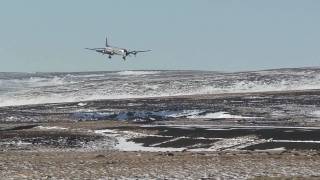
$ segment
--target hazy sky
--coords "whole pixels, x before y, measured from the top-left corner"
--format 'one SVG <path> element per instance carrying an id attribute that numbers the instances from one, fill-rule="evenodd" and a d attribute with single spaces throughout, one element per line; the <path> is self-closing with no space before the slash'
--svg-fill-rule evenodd
<path id="1" fill-rule="evenodd" d="M 51 71 L 84 71 L 107 70 L 140 69 L 184 69 L 234 71 L 288 67 L 320 66 L 320 1 L 316 0 L 196 0 L 160 0 L 156 1 L 146 0 L 90 0 L 2 0 L 0 7 L 0 71 L 24 71 L 28 72 Z M 151 53 L 140 54 L 135 58 L 129 58 L 125 63 L 121 58 L 116 56 L 111 61 L 105 56 L 83 49 L 87 47 L 103 47 L 106 34 L 108 35 L 110 44 L 131 49 L 153 49 Z"/>

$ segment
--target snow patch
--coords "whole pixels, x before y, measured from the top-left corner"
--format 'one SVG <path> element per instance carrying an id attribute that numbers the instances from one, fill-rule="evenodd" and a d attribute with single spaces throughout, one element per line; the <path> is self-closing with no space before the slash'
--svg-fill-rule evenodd
<path id="1" fill-rule="evenodd" d="M 249 117 L 238 115 L 232 115 L 227 112 L 216 112 L 214 113 L 209 113 L 202 115 L 197 114 L 189 116 L 188 117 L 188 118 L 193 119 L 243 119 L 258 118 L 256 117 Z"/>
<path id="2" fill-rule="evenodd" d="M 222 139 L 214 143 L 210 148 L 206 148 L 192 149 L 189 151 L 222 151 L 227 149 L 228 150 L 238 150 L 244 147 L 246 147 L 255 144 L 260 143 L 265 140 L 257 140 L 259 139 L 255 136 L 245 136 L 241 137 L 231 138 Z"/>
<path id="3" fill-rule="evenodd" d="M 277 151 L 284 151 L 287 149 L 284 147 L 280 147 L 278 148 L 267 149 L 261 150 L 253 150 L 259 152 L 264 152 Z"/>
<path id="4" fill-rule="evenodd" d="M 86 106 L 88 104 L 86 103 L 78 103 L 78 106 L 83 107 L 81 106 Z"/>
<path id="5" fill-rule="evenodd" d="M 320 110 L 318 110 L 311 113 L 312 118 L 313 117 L 315 117 L 320 118 Z"/>
<path id="6" fill-rule="evenodd" d="M 122 75 L 126 75 L 124 76 L 131 75 L 137 75 L 135 76 L 142 75 L 148 75 L 157 74 L 161 72 L 159 71 L 131 71 L 127 70 L 129 71 L 121 71 L 116 74 Z"/>
<path id="7" fill-rule="evenodd" d="M 36 126 L 38 127 L 34 127 L 42 130 L 67 130 L 68 128 L 61 127 L 55 126 Z"/>
<path id="8" fill-rule="evenodd" d="M 177 151 L 182 151 L 186 149 L 184 148 L 172 148 L 152 147 L 145 147 L 141 144 L 130 141 L 128 140 L 131 139 L 135 137 L 139 137 L 146 136 L 146 135 L 139 133 L 132 132 L 128 131 L 118 131 L 114 130 L 107 129 L 103 130 L 96 130 L 95 133 L 101 134 L 105 136 L 114 137 L 115 139 L 115 143 L 113 148 L 120 151 L 139 151 L 158 152 Z"/>

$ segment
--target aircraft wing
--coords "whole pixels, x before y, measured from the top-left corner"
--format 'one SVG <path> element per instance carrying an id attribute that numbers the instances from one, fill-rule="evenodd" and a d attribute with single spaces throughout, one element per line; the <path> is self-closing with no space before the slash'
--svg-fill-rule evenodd
<path id="1" fill-rule="evenodd" d="M 101 53 L 104 53 L 105 48 L 86 48 L 84 49 L 91 50 Z"/>
<path id="2" fill-rule="evenodd" d="M 84 49 L 91 50 L 102 50 L 106 48 L 86 48 Z"/>
<path id="3" fill-rule="evenodd" d="M 135 55 L 142 52 L 148 52 L 152 50 L 132 50 L 134 51 L 130 51 L 126 54 L 130 55 L 131 54 Z"/>

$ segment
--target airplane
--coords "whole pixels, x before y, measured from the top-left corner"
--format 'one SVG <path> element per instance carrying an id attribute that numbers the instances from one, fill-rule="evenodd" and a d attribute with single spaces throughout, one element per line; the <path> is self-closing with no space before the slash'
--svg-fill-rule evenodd
<path id="1" fill-rule="evenodd" d="M 126 60 L 126 57 L 132 54 L 135 56 L 139 53 L 144 52 L 148 52 L 152 50 L 136 50 L 130 51 L 124 48 L 120 48 L 112 46 L 111 47 L 108 43 L 108 38 L 106 37 L 105 47 L 103 48 L 86 48 L 84 49 L 90 50 L 97 51 L 95 52 L 102 53 L 104 56 L 105 54 L 109 55 L 108 58 L 111 59 L 113 55 L 118 55 L 122 56 L 122 59 L 125 60 Z"/>

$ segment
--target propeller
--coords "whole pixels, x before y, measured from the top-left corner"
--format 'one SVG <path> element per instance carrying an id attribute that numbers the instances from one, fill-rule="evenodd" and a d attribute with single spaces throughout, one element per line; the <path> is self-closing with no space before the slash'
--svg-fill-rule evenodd
<path id="1" fill-rule="evenodd" d="M 136 58 L 137 53 L 138 52 L 132 52 L 132 53 Z"/>

